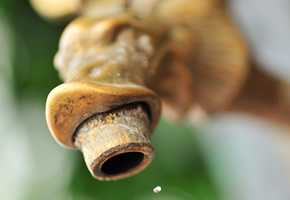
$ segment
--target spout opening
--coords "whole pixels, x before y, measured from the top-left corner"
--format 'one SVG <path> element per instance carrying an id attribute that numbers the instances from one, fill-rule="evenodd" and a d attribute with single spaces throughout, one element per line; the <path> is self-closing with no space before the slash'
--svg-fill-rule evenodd
<path id="1" fill-rule="evenodd" d="M 102 165 L 100 170 L 105 174 L 110 176 L 111 175 L 117 175 L 125 173 L 129 171 L 133 170 L 141 164 L 144 159 L 144 154 L 139 152 L 127 152 L 125 153 L 119 154 L 112 157 L 106 160 Z"/>
<path id="2" fill-rule="evenodd" d="M 152 161 L 154 154 L 154 148 L 152 144 L 150 129 L 149 131 L 150 122 L 149 118 L 143 106 L 139 104 L 131 104 L 111 111 L 111 112 L 98 114 L 91 117 L 82 124 L 77 131 L 75 143 L 82 151 L 84 155 L 85 161 L 92 175 L 99 180 L 116 180 L 122 178 L 124 178 L 137 173 L 144 169 Z"/>
<path id="3" fill-rule="evenodd" d="M 137 144 L 131 144 L 127 145 L 110 150 L 102 155 L 101 157 L 95 160 L 90 167 L 90 171 L 95 178 L 99 180 L 104 180 L 108 181 L 121 179 L 138 173 L 147 167 L 151 162 L 154 156 L 154 148 L 149 144 L 135 145 Z"/>

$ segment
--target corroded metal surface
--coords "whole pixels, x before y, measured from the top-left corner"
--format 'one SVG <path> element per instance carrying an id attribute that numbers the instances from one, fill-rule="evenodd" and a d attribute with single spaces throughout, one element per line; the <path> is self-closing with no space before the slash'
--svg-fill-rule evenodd
<path id="1" fill-rule="evenodd" d="M 141 104 L 132 104 L 108 112 L 96 114 L 83 122 L 78 128 L 75 137 L 75 145 L 83 152 L 86 163 L 92 175 L 99 180 L 112 180 L 126 177 L 136 173 L 145 168 L 151 161 L 154 155 L 154 149 L 151 142 L 150 122 L 147 114 Z"/>
<path id="2" fill-rule="evenodd" d="M 164 26 L 159 26 L 152 30 L 147 22 L 140 23 L 132 16 L 126 14 L 117 18 L 102 20 L 91 18 L 80 18 L 69 25 L 62 36 L 59 50 L 55 58 L 56 65 L 62 77 L 67 82 L 52 90 L 47 100 L 46 117 L 50 131 L 59 143 L 65 146 L 73 148 L 77 147 L 82 151 L 88 168 L 94 177 L 100 180 L 113 180 L 129 176 L 138 172 L 146 167 L 152 160 L 154 153 L 154 149 L 151 142 L 151 136 L 157 124 L 160 114 L 160 101 L 156 94 L 147 86 L 150 79 L 148 71 L 151 67 L 151 63 L 155 60 L 155 49 L 159 49 L 160 43 L 159 39 L 165 32 Z M 127 107 L 126 105 L 136 105 L 140 106 Z"/>

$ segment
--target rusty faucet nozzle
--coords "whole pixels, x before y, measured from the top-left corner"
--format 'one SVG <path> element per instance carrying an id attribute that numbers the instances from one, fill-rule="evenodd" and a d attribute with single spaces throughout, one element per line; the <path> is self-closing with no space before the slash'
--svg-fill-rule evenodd
<path id="1" fill-rule="evenodd" d="M 118 89 L 112 86 L 106 86 L 84 83 L 75 82 L 71 83 L 65 83 L 55 88 L 50 94 L 47 101 L 46 116 L 49 128 L 55 139 L 62 145 L 72 148 L 79 148 L 83 153 L 85 161 L 89 170 L 94 177 L 99 180 L 114 180 L 127 177 L 137 173 L 142 170 L 150 163 L 154 156 L 154 148 L 151 141 L 151 137 L 159 118 L 160 110 L 160 104 L 159 99 L 155 97 L 153 92 L 144 88 L 130 88 L 130 87 Z"/>
<path id="2" fill-rule="evenodd" d="M 148 115 L 141 104 L 135 104 L 124 106 L 108 112 L 97 114 L 84 121 L 78 128 L 75 134 L 75 144 L 83 152 L 86 163 L 91 173 L 96 179 L 103 180 L 113 180 L 126 177 L 136 173 L 145 168 L 151 161 L 154 155 L 154 149 L 151 142 L 151 134 L 149 129 L 150 123 Z"/>
<path id="3" fill-rule="evenodd" d="M 57 141 L 66 147 L 79 148 L 83 153 L 88 169 L 95 178 L 101 180 L 114 180 L 132 175 L 145 168 L 152 161 L 154 154 L 154 150 L 151 140 L 151 136 L 158 122 L 160 114 L 160 101 L 155 92 L 147 87 L 148 73 L 153 54 L 154 45 L 158 45 L 153 38 L 154 33 L 144 31 L 146 25 L 138 26 L 136 20 L 124 15 L 124 18 L 114 18 L 102 20 L 91 18 L 80 18 L 71 23 L 64 32 L 60 42 L 60 47 L 55 59 L 56 65 L 65 82 L 52 90 L 48 97 L 46 107 L 46 117 L 49 129 Z"/>

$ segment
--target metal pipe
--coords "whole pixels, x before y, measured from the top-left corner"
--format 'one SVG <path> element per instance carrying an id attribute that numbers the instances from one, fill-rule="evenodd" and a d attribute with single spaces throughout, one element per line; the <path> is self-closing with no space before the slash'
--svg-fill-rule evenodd
<path id="1" fill-rule="evenodd" d="M 81 124 L 76 131 L 75 136 L 75 144 L 83 153 L 87 166 L 91 173 L 96 179 L 103 180 L 113 180 L 126 177 L 134 174 L 145 168 L 151 161 L 154 155 L 154 149 L 151 141 L 150 122 L 148 115 L 141 104 L 137 103 L 121 107 L 108 112 L 96 114 L 83 122 Z"/>

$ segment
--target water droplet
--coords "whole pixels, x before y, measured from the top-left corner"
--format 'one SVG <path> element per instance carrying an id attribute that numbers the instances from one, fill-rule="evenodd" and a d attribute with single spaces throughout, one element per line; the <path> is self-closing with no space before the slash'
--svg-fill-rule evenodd
<path id="1" fill-rule="evenodd" d="M 156 186 L 153 190 L 154 193 L 158 193 L 161 192 L 162 189 L 161 186 Z"/>

